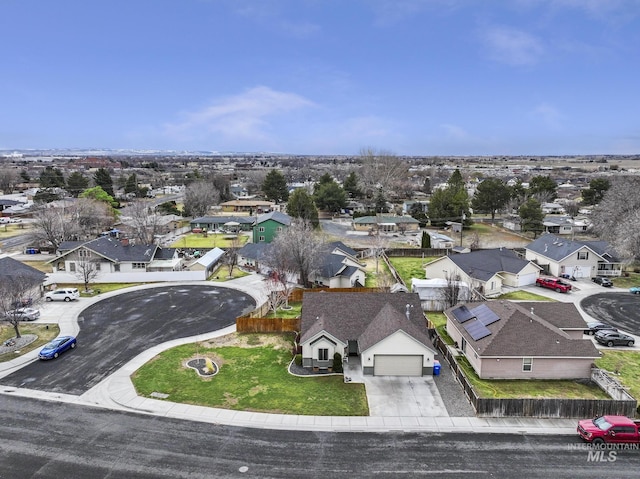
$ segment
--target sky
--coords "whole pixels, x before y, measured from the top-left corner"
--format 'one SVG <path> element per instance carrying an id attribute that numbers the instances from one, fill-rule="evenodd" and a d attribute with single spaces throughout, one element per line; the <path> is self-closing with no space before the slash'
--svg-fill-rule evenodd
<path id="1" fill-rule="evenodd" d="M 366 147 L 401 155 L 434 156 L 640 154 L 640 0 L 50 0 L 0 0 L 0 149 L 91 148 L 341 155 L 356 155 Z"/>

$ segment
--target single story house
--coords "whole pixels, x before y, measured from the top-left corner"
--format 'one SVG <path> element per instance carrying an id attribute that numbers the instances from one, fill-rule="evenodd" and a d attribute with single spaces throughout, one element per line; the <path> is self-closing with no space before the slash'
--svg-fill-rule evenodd
<path id="1" fill-rule="evenodd" d="M 343 358 L 358 357 L 365 375 L 388 376 L 420 376 L 432 374 L 436 352 L 427 334 L 426 319 L 422 311 L 418 295 L 410 293 L 348 293 L 306 292 L 303 297 L 300 339 L 303 367 L 316 370 L 331 370 L 335 353 L 339 353 Z"/>
<path id="2" fill-rule="evenodd" d="M 232 212 L 246 212 L 250 214 L 265 213 L 274 210 L 276 205 L 274 202 L 254 199 L 236 199 L 230 201 L 224 202 L 220 204 L 223 212 L 231 213 Z"/>
<path id="3" fill-rule="evenodd" d="M 238 266 L 261 273 L 267 273 L 269 268 L 268 264 L 269 254 L 269 250 L 271 247 L 271 243 L 247 243 L 240 248 L 237 252 L 238 262 Z"/>
<path id="4" fill-rule="evenodd" d="M 438 249 L 451 249 L 455 246 L 456 242 L 453 238 L 437 232 L 427 230 L 427 233 L 430 237 L 431 244 L 431 248 Z"/>
<path id="5" fill-rule="evenodd" d="M 319 259 L 317 271 L 312 275 L 311 279 L 315 284 L 332 288 L 364 287 L 365 281 L 365 266 L 358 261 L 356 251 L 348 247 L 339 241 L 335 241 L 326 245 L 322 254 Z"/>
<path id="6" fill-rule="evenodd" d="M 411 216 L 409 216 L 375 215 L 377 216 L 365 216 L 353 219 L 353 229 L 357 231 L 380 231 L 390 233 L 418 232 L 420 228 L 420 222 Z"/>
<path id="7" fill-rule="evenodd" d="M 450 305 L 447 302 L 449 294 L 446 290 L 452 286 L 448 280 L 440 278 L 428 279 L 423 279 L 411 278 L 411 292 L 419 294 L 423 311 L 442 311 Z M 467 299 L 471 298 L 472 293 L 468 284 L 462 281 L 453 281 L 454 285 L 458 290 L 458 299 Z"/>
<path id="8" fill-rule="evenodd" d="M 523 259 L 511 250 L 504 248 L 478 250 L 467 253 L 455 254 L 439 258 L 425 265 L 425 277 L 429 279 L 438 278 L 447 280 L 452 279 L 468 284 L 472 290 L 477 291 L 486 297 L 492 297 L 501 294 L 503 286 L 519 287 L 534 284 L 539 275 L 541 268 L 531 261 Z"/>
<path id="9" fill-rule="evenodd" d="M 250 231 L 255 220 L 255 217 L 243 216 L 205 216 L 203 217 L 195 218 L 189 222 L 192 231 L 224 231 L 230 229 L 234 231 Z"/>
<path id="10" fill-rule="evenodd" d="M 445 311 L 447 319 L 446 330 L 481 379 L 587 379 L 591 377 L 591 366 L 601 355 L 590 339 L 582 339 L 582 334 L 576 333 L 580 328 L 584 329 L 586 323 L 572 303 L 549 302 L 519 303 L 507 301 L 489 301 L 455 306 Z"/>
<path id="11" fill-rule="evenodd" d="M 544 214 L 561 214 L 565 213 L 565 208 L 561 205 L 562 204 L 545 202 L 541 206 L 541 208 Z"/>
<path id="12" fill-rule="evenodd" d="M 555 276 L 567 274 L 577 278 L 589 278 L 597 276 L 620 276 L 622 272 L 622 262 L 606 241 L 581 241 L 558 237 L 552 234 L 544 234 L 526 246 L 525 250 L 527 260 L 534 262 L 544 269 L 545 273 Z"/>
<path id="13" fill-rule="evenodd" d="M 165 251 L 157 245 L 137 245 L 125 238 L 119 239 L 109 236 L 104 236 L 85 242 L 69 241 L 60 244 L 56 257 L 47 263 L 54 265 L 54 270 L 79 274 L 83 264 L 90 262 L 101 275 L 124 272 L 144 272 L 149 270 L 154 260 L 165 262 L 165 268 L 171 268 L 170 271 L 180 269 L 180 263 L 177 250 L 170 248 Z M 156 263 L 152 270 L 157 271 L 161 263 Z"/>
<path id="14" fill-rule="evenodd" d="M 271 243 L 276 235 L 291 225 L 292 218 L 287 214 L 277 211 L 273 211 L 268 213 L 258 216 L 252 226 L 253 234 L 253 243 L 258 243 L 262 242 Z"/>
<path id="15" fill-rule="evenodd" d="M 545 229 L 545 232 L 554 234 L 565 235 L 571 235 L 573 232 L 573 221 L 571 217 L 565 216 L 545 216 L 543 220 L 543 225 Z"/>

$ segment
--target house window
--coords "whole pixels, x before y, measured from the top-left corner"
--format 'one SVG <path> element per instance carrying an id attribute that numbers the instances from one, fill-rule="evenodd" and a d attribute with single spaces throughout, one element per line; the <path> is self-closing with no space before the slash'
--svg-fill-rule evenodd
<path id="1" fill-rule="evenodd" d="M 326 348 L 321 348 L 323 349 L 318 349 L 318 360 L 321 361 L 328 361 L 328 354 L 329 350 Z"/>
<path id="2" fill-rule="evenodd" d="M 93 264 L 95 264 L 95 269 L 96 271 L 100 271 L 101 269 L 101 263 L 97 262 Z"/>
<path id="3" fill-rule="evenodd" d="M 82 258 L 87 258 L 91 256 L 91 252 L 85 249 L 80 249 L 82 250 L 78 250 L 78 256 Z"/>
<path id="4" fill-rule="evenodd" d="M 120 265 L 118 264 L 114 264 L 114 272 L 120 272 Z"/>
<path id="5" fill-rule="evenodd" d="M 533 358 L 523 358 L 523 372 L 528 372 L 532 371 Z"/>
<path id="6" fill-rule="evenodd" d="M 463 352 L 467 352 L 466 351 L 467 342 L 465 338 L 462 338 L 461 341 L 461 349 Z"/>
<path id="7" fill-rule="evenodd" d="M 265 228 L 263 227 L 259 227 L 258 230 L 260 232 L 265 232 Z"/>
<path id="8" fill-rule="evenodd" d="M 76 270 L 76 264 L 72 262 L 70 263 L 69 264 L 69 271 L 71 272 L 75 272 Z"/>
<path id="9" fill-rule="evenodd" d="M 259 240 L 260 242 L 264 242 L 265 240 L 265 236 L 259 236 Z"/>
<path id="10" fill-rule="evenodd" d="M 277 227 L 276 230 L 278 232 L 282 232 L 283 228 L 282 230 L 282 227 Z"/>
<path id="11" fill-rule="evenodd" d="M 132 268 L 135 269 L 145 269 L 145 263 L 132 263 Z"/>
<path id="12" fill-rule="evenodd" d="M 579 260 L 588 260 L 588 252 L 584 251 L 579 251 L 577 254 L 578 257 L 576 258 Z"/>

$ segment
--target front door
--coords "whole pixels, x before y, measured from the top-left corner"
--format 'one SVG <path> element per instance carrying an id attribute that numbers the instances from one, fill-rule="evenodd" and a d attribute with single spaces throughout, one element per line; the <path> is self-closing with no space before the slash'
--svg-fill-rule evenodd
<path id="1" fill-rule="evenodd" d="M 355 340 L 348 340 L 348 355 L 351 356 L 357 356 L 358 354 L 358 342 Z"/>

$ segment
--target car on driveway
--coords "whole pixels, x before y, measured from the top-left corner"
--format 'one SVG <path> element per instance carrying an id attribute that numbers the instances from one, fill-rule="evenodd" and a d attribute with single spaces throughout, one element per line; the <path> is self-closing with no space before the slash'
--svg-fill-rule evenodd
<path id="1" fill-rule="evenodd" d="M 604 287 L 611 287 L 614 285 L 613 284 L 610 279 L 609 279 L 605 277 L 597 276 L 592 278 L 593 282 L 600 285 Z"/>
<path id="2" fill-rule="evenodd" d="M 40 316 L 40 311 L 34 308 L 19 308 L 12 310 L 6 312 L 6 317 L 10 319 L 17 319 L 23 321 L 32 321 L 37 320 Z"/>
<path id="3" fill-rule="evenodd" d="M 45 360 L 58 358 L 60 354 L 70 349 L 74 349 L 77 345 L 77 341 L 75 337 L 71 336 L 60 336 L 45 345 L 40 352 L 38 356 L 40 360 Z"/>
<path id="4" fill-rule="evenodd" d="M 601 344 L 605 345 L 609 347 L 616 346 L 627 346 L 631 347 L 634 346 L 635 341 L 633 337 L 618 331 L 602 330 L 596 333 L 594 337 L 597 342 Z"/>
<path id="5" fill-rule="evenodd" d="M 587 329 L 584 330 L 584 334 L 590 335 L 594 335 L 598 332 L 604 330 L 613 331 L 617 331 L 617 328 L 608 324 L 596 321 L 592 322 L 587 322 Z"/>
<path id="6" fill-rule="evenodd" d="M 640 294 L 640 286 L 635 286 L 633 287 L 632 287 L 628 290 L 633 294 Z"/>
<path id="7" fill-rule="evenodd" d="M 79 292 L 77 288 L 65 288 L 63 289 L 57 289 L 49 292 L 45 294 L 45 301 L 65 301 L 67 302 L 79 299 Z"/>

